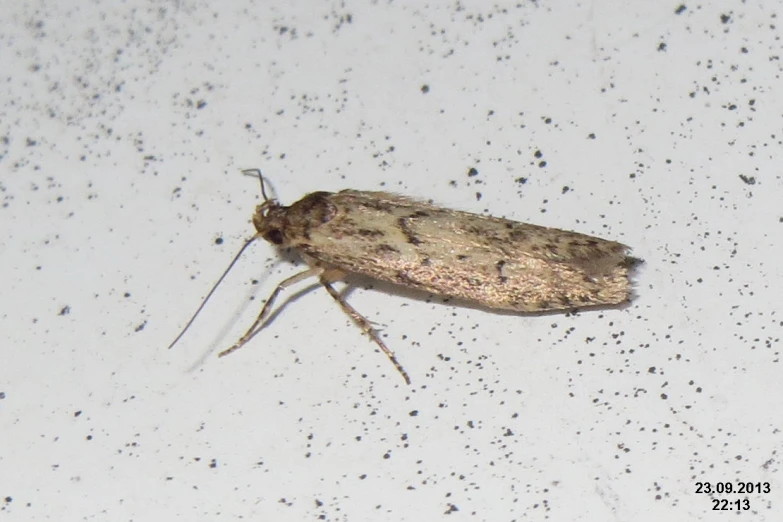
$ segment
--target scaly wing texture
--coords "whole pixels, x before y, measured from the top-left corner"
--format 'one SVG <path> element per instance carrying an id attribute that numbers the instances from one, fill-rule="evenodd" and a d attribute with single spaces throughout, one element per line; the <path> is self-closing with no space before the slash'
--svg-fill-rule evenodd
<path id="1" fill-rule="evenodd" d="M 627 273 L 634 260 L 627 255 L 629 248 L 622 244 L 577 233 L 451 210 L 388 193 L 345 190 L 328 198 L 338 211 L 331 220 L 310 229 L 307 237 L 292 245 L 321 264 L 418 289 L 429 293 L 461 299 L 493 308 L 523 311 L 539 311 L 621 303 L 629 299 L 631 288 Z"/>

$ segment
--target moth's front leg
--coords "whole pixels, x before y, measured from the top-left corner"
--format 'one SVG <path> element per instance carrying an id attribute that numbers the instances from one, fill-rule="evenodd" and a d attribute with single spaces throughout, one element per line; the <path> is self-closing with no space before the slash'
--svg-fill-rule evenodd
<path id="1" fill-rule="evenodd" d="M 252 325 L 247 331 L 234 345 L 218 354 L 219 358 L 225 356 L 239 349 L 252 339 L 265 325 L 264 321 L 268 316 L 272 308 L 274 302 L 282 290 L 307 278 L 316 276 L 320 276 L 324 273 L 325 269 L 317 266 L 311 266 L 310 268 L 286 279 L 280 283 L 278 285 L 267 300 L 258 316 Z"/>

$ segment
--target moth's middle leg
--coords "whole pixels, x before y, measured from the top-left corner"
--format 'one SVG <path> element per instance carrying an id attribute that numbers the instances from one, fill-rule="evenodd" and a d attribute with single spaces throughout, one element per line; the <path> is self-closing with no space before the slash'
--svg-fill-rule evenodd
<path id="1" fill-rule="evenodd" d="M 334 269 L 330 269 L 322 272 L 319 276 L 321 284 L 327 291 L 338 303 L 346 314 L 377 344 L 390 360 L 398 371 L 402 376 L 407 384 L 411 384 L 409 376 L 397 359 L 395 355 L 384 343 L 370 321 L 363 316 L 354 308 L 331 286 L 331 282 L 339 280 L 343 278 L 345 274 L 338 270 Z"/>

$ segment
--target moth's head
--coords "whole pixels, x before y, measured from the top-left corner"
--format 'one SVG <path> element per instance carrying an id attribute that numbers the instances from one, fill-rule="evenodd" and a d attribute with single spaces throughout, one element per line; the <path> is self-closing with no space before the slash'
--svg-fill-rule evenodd
<path id="1" fill-rule="evenodd" d="M 328 192 L 315 192 L 307 195 L 300 200 L 289 206 L 283 206 L 273 199 L 269 199 L 257 206 L 253 221 L 259 235 L 271 243 L 284 247 L 291 246 L 300 246 L 310 240 L 310 235 L 320 227 L 328 223 L 337 216 L 338 208 L 331 200 L 332 194 Z"/>
<path id="2" fill-rule="evenodd" d="M 257 206 L 252 221 L 259 235 L 269 242 L 276 245 L 286 246 L 289 240 L 286 236 L 287 220 L 286 215 L 288 208 L 281 205 L 274 199 L 270 199 Z"/>
<path id="3" fill-rule="evenodd" d="M 263 199 L 263 203 L 257 206 L 252 221 L 258 233 L 256 237 L 262 237 L 271 243 L 278 245 L 283 245 L 287 244 L 283 231 L 286 227 L 286 214 L 287 208 L 279 204 L 276 199 L 268 197 L 265 188 L 265 184 L 263 176 L 259 169 L 246 169 L 241 172 L 249 176 L 257 177 L 259 181 L 261 194 Z"/>
<path id="4" fill-rule="evenodd" d="M 265 190 L 263 178 L 258 169 L 250 169 L 242 172 L 249 175 L 257 176 L 260 180 L 263 203 L 257 206 L 252 221 L 258 233 L 256 237 L 262 237 L 270 243 L 283 247 L 296 246 L 309 239 L 309 232 L 330 221 L 337 215 L 338 209 L 330 200 L 332 194 L 327 192 L 312 192 L 290 206 L 282 206 L 276 199 L 268 197 Z"/>

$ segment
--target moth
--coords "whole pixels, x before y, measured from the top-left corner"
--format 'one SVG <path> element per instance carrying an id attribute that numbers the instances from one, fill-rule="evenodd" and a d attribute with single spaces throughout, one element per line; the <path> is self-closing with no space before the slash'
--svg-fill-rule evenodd
<path id="1" fill-rule="evenodd" d="M 295 249 L 309 268 L 280 282 L 268 298 L 252 325 L 234 345 L 219 353 L 220 358 L 246 345 L 264 327 L 277 297 L 285 288 L 314 276 L 342 309 L 378 345 L 409 385 L 411 381 L 407 373 L 367 319 L 351 306 L 331 284 L 350 274 L 358 274 L 432 294 L 456 299 L 491 309 L 536 312 L 621 304 L 631 299 L 632 287 L 629 272 L 639 260 L 629 255 L 629 247 L 620 243 L 578 233 L 445 208 L 414 199 L 386 192 L 343 190 L 337 193 L 313 192 L 287 207 L 267 197 L 261 172 L 254 169 L 243 172 L 259 176 L 263 201 L 256 209 L 252 221 L 257 233 L 248 239 L 170 347 L 175 345 L 191 325 L 208 300 L 249 245 L 260 237 L 278 247 Z"/>

